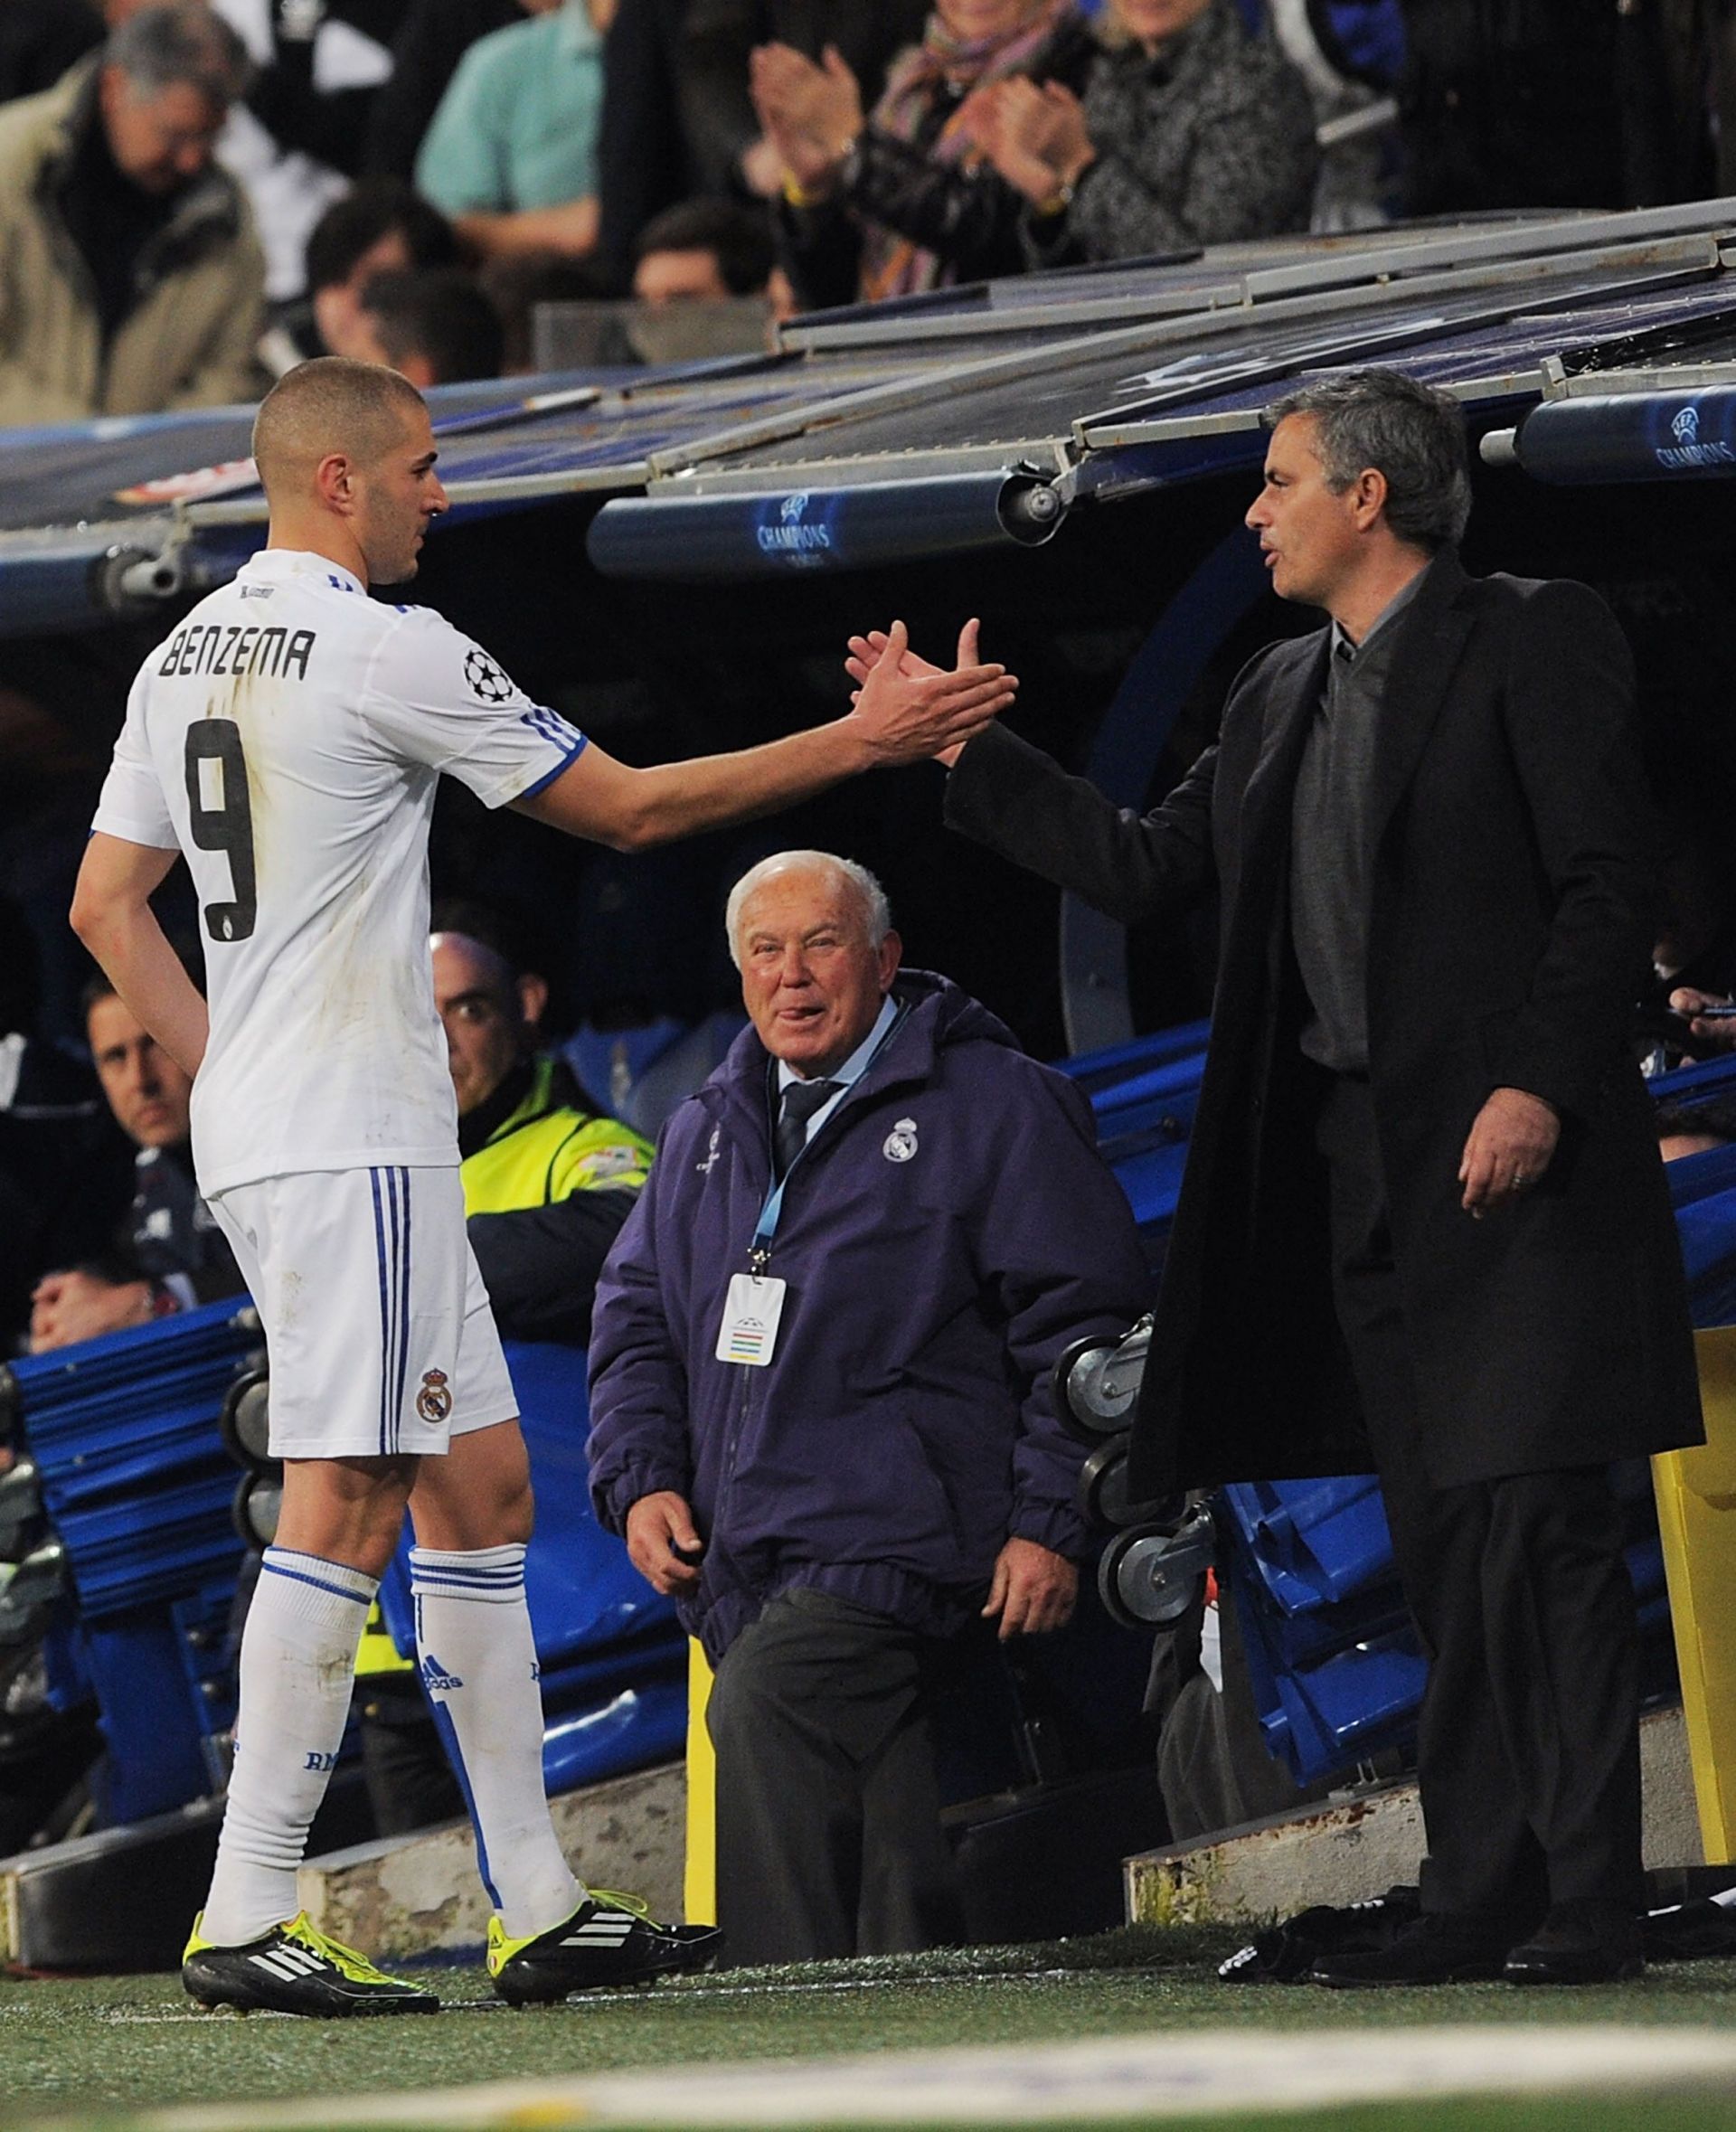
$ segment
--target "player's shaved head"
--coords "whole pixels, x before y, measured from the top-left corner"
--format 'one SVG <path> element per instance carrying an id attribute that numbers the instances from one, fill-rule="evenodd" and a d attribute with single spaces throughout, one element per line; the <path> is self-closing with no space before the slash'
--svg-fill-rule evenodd
<path id="1" fill-rule="evenodd" d="M 427 410 L 420 391 L 400 373 L 382 366 L 340 357 L 319 357 L 286 373 L 259 406 L 252 429 L 252 452 L 268 497 L 275 504 L 307 491 L 319 462 L 334 453 L 343 453 L 360 467 L 371 467 L 402 441 L 408 426 Z"/>

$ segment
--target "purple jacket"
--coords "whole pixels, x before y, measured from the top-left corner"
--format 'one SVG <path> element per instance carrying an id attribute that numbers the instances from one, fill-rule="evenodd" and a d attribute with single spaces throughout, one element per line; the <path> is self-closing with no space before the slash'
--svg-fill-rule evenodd
<path id="1" fill-rule="evenodd" d="M 911 970 L 893 988 L 908 1010 L 879 1054 L 792 1167 L 768 1270 L 789 1284 L 774 1356 L 763 1369 L 718 1362 L 715 1347 L 730 1277 L 743 1270 L 769 1182 L 769 1060 L 751 1029 L 665 1127 L 649 1181 L 611 1252 L 598 1287 L 591 1347 L 591 1483 L 599 1519 L 618 1533 L 634 1501 L 665 1488 L 687 1497 L 707 1543 L 702 1581 L 683 1616 L 714 1662 L 772 1594 L 794 1584 L 817 1585 L 929 1632 L 951 1634 L 980 1608 L 996 1554 L 1010 1535 L 1080 1556 L 1087 1535 L 1072 1498 L 1083 1451 L 1053 1420 L 1048 1374 L 1061 1349 L 1080 1333 L 1122 1330 L 1147 1304 L 1150 1283 L 1127 1200 L 1097 1152 L 1090 1108 L 1072 1083 L 1020 1053 L 1004 1025 L 946 979 Z"/>

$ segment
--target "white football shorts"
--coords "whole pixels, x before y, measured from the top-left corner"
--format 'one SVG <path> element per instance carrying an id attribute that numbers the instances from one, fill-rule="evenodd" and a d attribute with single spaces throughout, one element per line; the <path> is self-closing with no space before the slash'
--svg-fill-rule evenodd
<path id="1" fill-rule="evenodd" d="M 209 1206 L 233 1250 L 265 1327 L 270 1368 L 269 1450 L 274 1457 L 295 1458 L 443 1454 L 452 1438 L 514 1419 L 517 1405 L 486 1291 L 466 1231 L 458 1168 L 389 1166 L 360 1170 L 293 1173 L 239 1185 L 211 1198 Z"/>

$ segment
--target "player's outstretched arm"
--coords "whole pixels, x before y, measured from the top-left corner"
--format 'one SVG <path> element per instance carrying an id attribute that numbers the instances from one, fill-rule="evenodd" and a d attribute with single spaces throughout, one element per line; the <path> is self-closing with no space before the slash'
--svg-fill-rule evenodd
<path id="1" fill-rule="evenodd" d="M 560 828 L 625 851 L 657 844 L 788 807 L 863 770 L 903 764 L 934 756 L 977 733 L 1014 699 L 1017 681 L 1000 665 L 969 665 L 949 672 L 904 662 L 909 639 L 901 622 L 888 633 L 888 653 L 863 680 L 850 712 L 835 721 L 750 750 L 638 769 L 620 763 L 592 744 L 544 791 L 516 804 L 523 811 Z"/>
<path id="2" fill-rule="evenodd" d="M 70 913 L 71 927 L 112 982 L 122 1001 L 189 1076 L 197 1073 L 210 1033 L 207 1008 L 165 938 L 150 906 L 150 898 L 179 858 L 179 852 L 138 844 L 96 831 L 88 840 Z"/>

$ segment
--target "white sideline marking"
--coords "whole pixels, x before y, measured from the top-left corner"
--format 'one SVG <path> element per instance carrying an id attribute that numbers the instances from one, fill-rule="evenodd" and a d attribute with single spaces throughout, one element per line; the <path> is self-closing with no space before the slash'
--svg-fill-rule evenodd
<path id="1" fill-rule="evenodd" d="M 974 2125 L 1292 2109 L 1432 2096 L 1712 2087 L 1736 2095 L 1736 2033 L 1687 2027 L 1465 2025 L 1358 2032 L 1162 2033 L 1069 2043 L 873 2054 L 792 2064 L 779 2062 L 499 2083 L 467 2090 L 173 2109 L 139 2116 L 133 2132 L 327 2132 L 331 2126 L 452 2127 L 485 2132 L 645 2127 L 719 2127 L 928 2122 Z"/>

